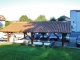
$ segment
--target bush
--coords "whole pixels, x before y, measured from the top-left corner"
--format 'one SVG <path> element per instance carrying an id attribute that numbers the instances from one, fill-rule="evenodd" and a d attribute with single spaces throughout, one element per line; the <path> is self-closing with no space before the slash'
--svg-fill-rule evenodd
<path id="1" fill-rule="evenodd" d="M 6 21 L 5 26 L 8 26 L 11 22 L 12 21 Z"/>

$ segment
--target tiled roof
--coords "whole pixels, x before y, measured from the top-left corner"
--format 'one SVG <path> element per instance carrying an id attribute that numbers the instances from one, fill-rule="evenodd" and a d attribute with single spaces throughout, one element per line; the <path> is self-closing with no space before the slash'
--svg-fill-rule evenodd
<path id="1" fill-rule="evenodd" d="M 34 22 L 31 24 L 35 27 L 34 28 L 30 28 L 30 29 L 24 31 L 33 32 L 53 32 L 58 33 L 56 32 L 63 33 L 70 33 L 71 31 L 71 26 L 70 22 L 66 22 L 56 21 L 58 22 L 54 21 L 56 22 Z"/>
<path id="2" fill-rule="evenodd" d="M 14 22 L 12 23 L 6 27 L 1 30 L 3 32 L 18 32 L 22 29 L 24 24 L 26 23 L 24 22 L 25 23 L 21 22 L 23 23 L 19 22 Z"/>
<path id="3" fill-rule="evenodd" d="M 69 21 L 61 22 L 63 21 L 56 21 L 52 22 L 15 22 L 9 25 L 0 31 L 7 32 L 48 32 L 61 33 L 71 33 L 71 22 Z"/>
<path id="4" fill-rule="evenodd" d="M 1 21 L 5 21 L 7 19 L 2 15 L 0 15 L 0 19 Z"/>

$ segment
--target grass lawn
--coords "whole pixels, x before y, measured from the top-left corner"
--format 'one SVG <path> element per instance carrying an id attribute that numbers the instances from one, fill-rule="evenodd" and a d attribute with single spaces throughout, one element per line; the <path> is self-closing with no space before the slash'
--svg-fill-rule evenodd
<path id="1" fill-rule="evenodd" d="M 1 44 L 0 42 L 0 60 L 80 60 L 80 50 L 76 49 L 65 48 L 57 47 L 52 48 L 48 47 L 44 48 L 46 47 L 40 47 L 28 46 L 16 44 L 15 45 L 13 44 Z"/>

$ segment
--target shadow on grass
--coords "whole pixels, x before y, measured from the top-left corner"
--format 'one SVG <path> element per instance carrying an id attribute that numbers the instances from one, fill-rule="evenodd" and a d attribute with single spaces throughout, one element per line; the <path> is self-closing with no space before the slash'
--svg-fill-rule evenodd
<path id="1" fill-rule="evenodd" d="M 57 47 L 52 48 L 48 47 L 44 48 L 46 47 L 40 46 L 35 46 L 27 45 L 29 46 L 17 44 L 2 44 L 4 45 L 0 45 L 0 60 L 79 60 L 80 58 L 80 50 L 74 49 L 65 48 Z"/>

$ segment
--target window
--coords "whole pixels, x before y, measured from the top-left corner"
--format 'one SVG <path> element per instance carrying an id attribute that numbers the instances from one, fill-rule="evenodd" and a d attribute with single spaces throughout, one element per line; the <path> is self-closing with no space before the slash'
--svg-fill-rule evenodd
<path id="1" fill-rule="evenodd" d="M 0 27 L 4 26 L 3 25 L 0 21 Z"/>
<path id="2" fill-rule="evenodd" d="M 74 21 L 73 22 L 74 24 Z"/>

